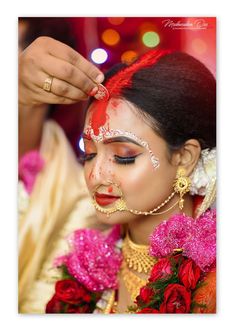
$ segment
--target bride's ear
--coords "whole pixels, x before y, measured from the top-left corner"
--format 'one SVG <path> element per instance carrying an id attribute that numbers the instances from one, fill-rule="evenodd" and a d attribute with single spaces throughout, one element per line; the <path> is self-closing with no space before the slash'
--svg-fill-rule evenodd
<path id="1" fill-rule="evenodd" d="M 184 144 L 179 150 L 173 153 L 171 160 L 172 160 L 172 164 L 179 167 L 183 167 L 186 171 L 186 175 L 189 176 L 192 172 L 196 165 L 199 159 L 201 151 L 201 147 L 199 141 L 195 139 L 188 139 Z"/>

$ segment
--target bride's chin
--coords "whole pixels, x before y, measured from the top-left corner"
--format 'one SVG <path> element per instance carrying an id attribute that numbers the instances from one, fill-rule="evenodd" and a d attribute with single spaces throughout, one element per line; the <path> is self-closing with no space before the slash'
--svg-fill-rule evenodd
<path id="1" fill-rule="evenodd" d="M 97 219 L 99 223 L 107 224 L 108 225 L 123 224 L 127 223 L 127 216 L 123 215 L 125 214 L 121 212 L 117 212 L 110 214 L 108 217 L 105 213 L 97 212 L 96 213 Z"/>
<path id="2" fill-rule="evenodd" d="M 109 225 L 122 224 L 122 225 L 126 224 L 130 222 L 133 222 L 139 219 L 140 217 L 134 215 L 129 212 L 117 212 L 113 213 L 108 216 L 104 213 L 102 213 L 98 211 L 96 211 L 96 214 L 98 223 L 101 223 Z"/>

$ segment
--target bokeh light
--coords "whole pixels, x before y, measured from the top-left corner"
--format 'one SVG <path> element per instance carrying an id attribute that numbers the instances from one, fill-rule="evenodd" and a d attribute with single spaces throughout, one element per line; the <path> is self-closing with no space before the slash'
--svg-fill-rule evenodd
<path id="1" fill-rule="evenodd" d="M 81 137 L 78 142 L 79 149 L 83 152 L 85 152 L 85 149 L 83 137 Z"/>
<path id="2" fill-rule="evenodd" d="M 128 50 L 124 52 L 121 56 L 121 62 L 128 64 L 129 64 L 136 60 L 138 56 L 137 52 L 133 50 Z"/>
<path id="3" fill-rule="evenodd" d="M 142 37 L 142 40 L 145 46 L 152 48 L 152 47 L 156 47 L 160 42 L 160 38 L 158 34 L 156 32 L 152 31 L 147 31 L 149 32 L 144 33 Z"/>
<path id="4" fill-rule="evenodd" d="M 192 48 L 196 53 L 201 54 L 205 53 L 207 49 L 207 45 L 202 39 L 198 38 L 197 38 L 192 41 Z"/>
<path id="5" fill-rule="evenodd" d="M 120 36 L 118 32 L 116 30 L 112 29 L 109 29 L 105 30 L 102 34 L 102 39 L 104 43 L 110 46 L 114 46 L 114 45 L 118 44 L 118 43 L 120 40 Z"/>
<path id="6" fill-rule="evenodd" d="M 142 35 L 147 32 L 150 31 L 156 31 L 157 28 L 155 24 L 149 21 L 146 21 L 142 23 L 139 28 L 140 34 Z"/>
<path id="7" fill-rule="evenodd" d="M 107 54 L 106 50 L 105 50 L 101 48 L 96 48 L 98 49 L 94 49 L 91 54 L 91 59 L 94 63 L 99 64 L 104 64 L 102 63 L 106 62 L 107 58 L 108 58 L 108 54 Z"/>
<path id="8" fill-rule="evenodd" d="M 109 23 L 110 23 L 114 25 L 119 25 L 123 23 L 125 19 L 124 17 L 109 17 L 108 19 Z"/>

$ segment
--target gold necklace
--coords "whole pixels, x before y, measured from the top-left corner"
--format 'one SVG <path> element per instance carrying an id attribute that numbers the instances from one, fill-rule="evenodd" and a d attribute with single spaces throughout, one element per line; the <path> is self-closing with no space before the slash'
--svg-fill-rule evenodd
<path id="1" fill-rule="evenodd" d="M 147 284 L 148 280 L 140 277 L 130 270 L 130 268 L 140 273 L 144 273 L 148 274 L 153 266 L 157 262 L 156 258 L 149 255 L 149 246 L 136 244 L 130 239 L 128 231 L 123 241 L 122 248 L 123 259 L 121 267 L 120 273 L 125 285 L 127 290 L 130 296 L 133 303 L 139 294 L 141 288 Z M 106 314 L 111 312 L 118 313 L 117 308 L 117 301 L 115 301 L 115 291 L 110 291 L 103 294 L 101 300 L 97 304 L 97 310 L 94 312 L 104 313 Z"/>
<path id="2" fill-rule="evenodd" d="M 134 302 L 136 298 L 139 294 L 141 288 L 147 284 L 147 279 L 145 279 L 141 278 L 131 271 L 128 267 L 125 261 L 126 260 L 123 260 L 121 268 L 121 275 L 122 277 L 127 290 L 130 295 L 132 302 Z"/>
<path id="3" fill-rule="evenodd" d="M 129 234 L 127 231 L 124 241 L 123 240 L 122 252 L 124 259 L 126 262 L 128 267 L 140 273 L 144 272 L 145 273 L 149 273 L 151 269 L 157 261 L 156 258 L 149 255 L 149 246 L 136 244 L 130 239 Z"/>
<path id="4" fill-rule="evenodd" d="M 132 269 L 140 273 L 144 273 L 149 274 L 151 269 L 157 261 L 156 258 L 149 255 L 149 245 L 142 245 L 136 244 L 130 239 L 128 230 L 124 239 L 122 247 L 123 260 L 121 268 L 121 275 L 128 291 L 131 297 L 131 300 L 134 302 L 139 293 L 141 288 L 147 284 L 147 279 L 142 278 L 135 274 L 131 269 Z"/>

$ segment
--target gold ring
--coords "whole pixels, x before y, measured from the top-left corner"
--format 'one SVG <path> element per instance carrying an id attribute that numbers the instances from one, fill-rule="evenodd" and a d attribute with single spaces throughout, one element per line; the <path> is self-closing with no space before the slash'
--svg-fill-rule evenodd
<path id="1" fill-rule="evenodd" d="M 53 77 L 47 77 L 44 82 L 43 85 L 43 89 L 48 92 L 51 92 L 52 83 L 53 81 Z"/>

